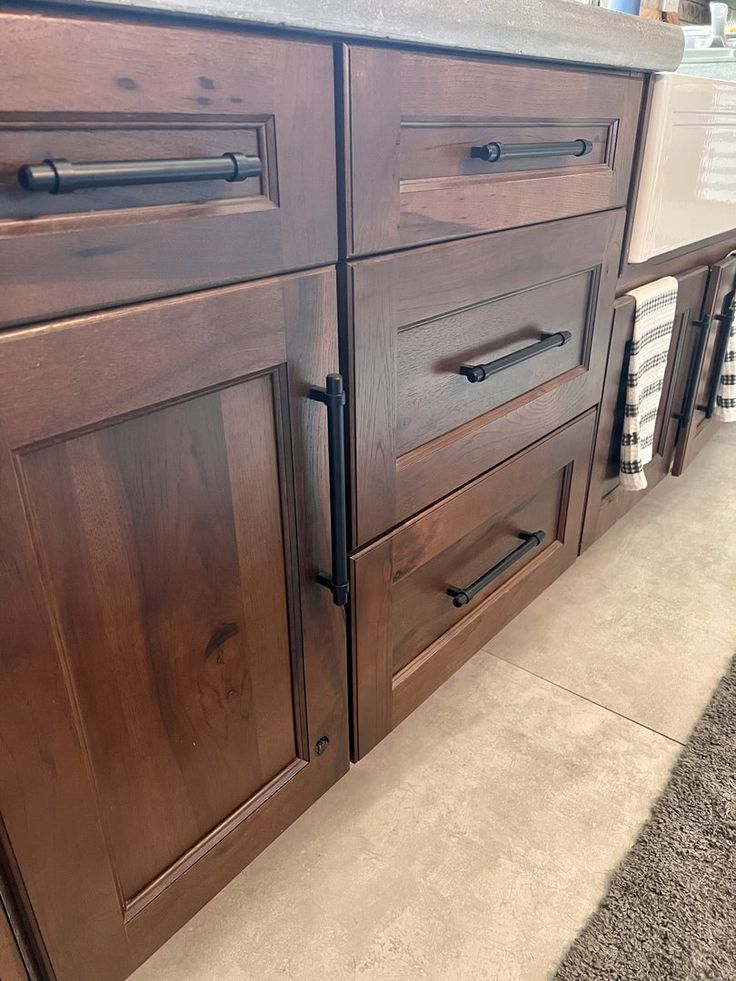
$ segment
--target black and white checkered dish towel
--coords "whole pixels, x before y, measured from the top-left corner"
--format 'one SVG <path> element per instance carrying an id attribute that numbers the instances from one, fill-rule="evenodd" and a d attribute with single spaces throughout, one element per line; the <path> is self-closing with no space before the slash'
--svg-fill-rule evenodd
<path id="1" fill-rule="evenodd" d="M 723 422 L 736 422 L 736 294 L 731 300 L 728 310 L 730 321 L 730 330 L 718 388 L 716 396 L 716 404 L 713 417 Z"/>
<path id="2" fill-rule="evenodd" d="M 654 434 L 675 317 L 679 281 L 673 277 L 665 277 L 630 292 L 636 302 L 635 322 L 629 357 L 625 409 L 620 458 L 620 485 L 624 490 L 637 491 L 648 487 L 644 467 L 652 460 Z"/>

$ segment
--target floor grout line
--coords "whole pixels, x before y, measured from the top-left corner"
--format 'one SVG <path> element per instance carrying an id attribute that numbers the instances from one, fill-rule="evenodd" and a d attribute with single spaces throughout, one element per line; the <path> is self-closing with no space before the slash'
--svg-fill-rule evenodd
<path id="1" fill-rule="evenodd" d="M 495 658 L 532 676 L 548 684 L 604 710 L 616 716 L 665 739 L 679 746 L 685 747 L 686 743 L 611 708 L 565 686 L 497 654 L 487 646 L 481 649 Z"/>

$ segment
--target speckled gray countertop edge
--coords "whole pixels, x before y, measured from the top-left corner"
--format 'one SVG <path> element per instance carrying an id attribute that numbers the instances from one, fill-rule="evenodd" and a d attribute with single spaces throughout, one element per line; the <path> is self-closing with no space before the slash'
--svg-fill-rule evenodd
<path id="1" fill-rule="evenodd" d="M 306 0 L 46 0 L 65 9 L 80 8 L 135 10 L 165 14 L 181 14 L 224 21 L 375 40 L 384 40 L 483 53 L 518 56 L 593 65 L 653 71 L 673 70 L 681 63 L 684 36 L 679 28 L 566 0 L 340 0 L 323 0 L 317 3 Z"/>

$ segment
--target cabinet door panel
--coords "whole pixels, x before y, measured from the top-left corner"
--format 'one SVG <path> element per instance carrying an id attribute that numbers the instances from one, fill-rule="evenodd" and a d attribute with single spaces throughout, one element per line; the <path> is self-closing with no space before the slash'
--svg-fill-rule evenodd
<path id="1" fill-rule="evenodd" d="M 664 477 L 669 473 L 679 424 L 676 416 L 683 398 L 679 385 L 680 368 L 692 320 L 699 317 L 708 276 L 708 267 L 699 267 L 678 276 L 678 295 L 675 319 L 655 431 L 653 459 L 645 469 L 648 487 L 643 491 L 634 492 L 622 490 L 619 479 L 621 438 L 626 391 L 628 361 L 635 314 L 635 300 L 629 295 L 622 296 L 615 304 L 611 339 L 600 411 L 582 541 L 583 550 L 594 542 Z"/>
<path id="2" fill-rule="evenodd" d="M 718 342 L 725 325 L 721 319 L 736 288 L 736 256 L 730 256 L 711 267 L 702 320 L 697 324 L 691 325 L 687 356 L 684 361 L 683 385 L 684 391 L 672 471 L 674 475 L 680 475 L 714 434 L 719 422 L 708 412 L 711 393 L 720 373 L 721 363 L 716 363 L 718 350 L 723 350 Z"/>
<path id="3" fill-rule="evenodd" d="M 9 726 L 12 749 L 0 788 L 9 837 L 59 981 L 122 978 L 347 768 L 343 624 L 313 572 L 328 561 L 324 420 L 319 406 L 304 396 L 334 365 L 336 352 L 333 273 L 320 272 L 9 334 L 0 340 L 5 383 L 38 369 L 32 385 L 40 398 L 6 413 L 3 504 L 2 543 L 20 562 L 7 586 L 17 601 L 11 608 L 2 674 L 27 711 L 24 725 L 17 707 Z M 198 364 L 192 347 L 183 372 L 175 369 L 190 323 L 220 351 Z M 54 393 L 64 377 L 76 383 L 58 419 L 44 387 Z M 108 363 L 108 340 L 137 340 Z M 44 797 L 49 820 L 42 822 L 32 805 Z M 330 749 L 317 757 L 312 746 L 326 734 Z M 73 867 L 79 886 L 70 899 L 67 885 Z M 306 337 L 316 344 L 308 358 L 303 354 Z M 13 385 L 2 384 L 7 402 L 13 401 Z M 61 836 L 68 842 L 60 855 L 53 845 Z"/>

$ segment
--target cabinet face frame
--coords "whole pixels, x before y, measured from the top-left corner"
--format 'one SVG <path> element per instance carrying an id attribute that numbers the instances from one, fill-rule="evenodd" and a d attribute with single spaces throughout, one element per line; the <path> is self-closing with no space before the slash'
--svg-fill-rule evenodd
<path id="1" fill-rule="evenodd" d="M 687 354 L 683 364 L 683 379 L 684 389 L 680 413 L 680 421 L 672 466 L 673 477 L 681 475 L 718 429 L 719 421 L 714 417 L 708 417 L 706 410 L 712 387 L 717 383 L 722 365 L 715 363 L 725 324 L 718 318 L 724 314 L 727 300 L 736 288 L 736 256 L 729 256 L 711 267 L 700 323 L 691 325 Z M 706 332 L 705 344 L 702 354 L 702 359 L 698 365 L 698 334 L 701 330 Z M 687 415 L 688 403 L 692 404 L 691 411 Z"/>
<path id="2" fill-rule="evenodd" d="M 499 630 L 555 580 L 577 557 L 595 420 L 592 410 L 514 457 L 351 557 L 352 598 L 351 631 L 353 722 L 353 760 L 362 758 Z M 541 550 L 496 588 L 489 588 L 472 602 L 467 613 L 399 670 L 394 667 L 393 588 L 398 581 L 420 569 L 452 544 L 458 524 L 476 519 L 481 510 L 489 518 L 513 508 L 524 498 L 524 489 L 539 473 L 562 480 L 555 538 L 549 537 Z"/>
<path id="3" fill-rule="evenodd" d="M 621 490 L 618 474 L 611 473 L 611 464 L 618 458 L 625 397 L 628 356 L 635 316 L 635 299 L 627 293 L 615 302 L 606 374 L 601 402 L 581 546 L 583 551 L 595 541 L 669 473 L 678 429 L 677 415 L 682 401 L 681 368 L 691 322 L 699 316 L 708 279 L 708 267 L 700 266 L 678 276 L 678 294 L 675 321 L 656 428 L 653 459 L 646 467 L 647 489 L 635 492 Z"/>
<path id="4" fill-rule="evenodd" d="M 362 546 L 599 402 L 605 369 L 610 309 L 613 301 L 623 226 L 623 212 L 607 212 L 443 244 L 352 263 L 348 267 L 349 348 L 352 431 L 352 466 L 353 546 Z M 581 364 L 401 455 L 398 448 L 398 335 L 405 327 L 433 319 L 583 271 L 591 272 L 586 343 Z M 493 386 L 494 379 L 472 386 L 482 398 L 482 385 Z M 450 368 L 437 369 L 443 381 Z M 493 338 L 493 324 L 489 325 L 489 338 Z"/>
<path id="5" fill-rule="evenodd" d="M 0 538 L 3 554 L 13 559 L 0 565 L 0 580 L 8 611 L 0 626 L 0 713 L 7 722 L 8 751 L 0 762 L 0 802 L 8 839 L 57 981 L 116 981 L 126 976 L 348 769 L 348 754 L 344 617 L 315 576 L 330 563 L 326 421 L 324 407 L 307 396 L 338 365 L 334 271 L 328 269 L 137 306 L 0 334 Z M 253 393 L 273 385 L 273 436 L 249 417 L 231 419 L 237 432 L 250 425 L 263 446 L 276 439 L 282 496 L 273 503 L 283 520 L 284 556 L 273 561 L 293 569 L 291 608 L 301 615 L 290 623 L 301 649 L 294 686 L 303 693 L 305 714 L 295 721 L 297 756 L 280 774 L 193 846 L 165 881 L 156 881 L 139 895 L 123 895 L 90 749 L 84 733 L 92 721 L 77 672 L 62 651 L 68 638 L 58 597 L 65 595 L 66 584 L 48 566 L 60 549 L 53 545 L 44 509 L 72 506 L 68 488 L 39 480 L 41 462 L 55 459 L 71 445 L 88 447 L 114 430 L 154 422 L 160 427 L 168 412 L 191 411 L 254 385 Z M 215 428 L 211 437 L 167 462 L 161 445 L 161 473 L 192 487 L 191 470 L 216 476 L 223 471 L 210 464 Z M 181 529 L 193 552 L 208 538 L 207 523 Z M 98 486 L 101 466 L 77 470 L 82 486 Z M 145 450 L 132 432 L 115 461 Z M 122 548 L 110 547 L 110 526 L 100 521 L 100 541 L 117 561 Z M 165 555 L 152 580 L 164 597 Z M 206 494 L 193 502 L 201 518 L 212 500 Z M 156 489 L 157 446 L 151 444 L 152 487 Z M 328 750 L 316 754 L 315 743 L 327 734 Z M 105 658 L 105 648 L 86 652 L 86 658 Z M 217 646 L 229 639 L 232 630 L 218 633 Z M 81 534 L 74 524 L 68 528 L 70 542 Z M 234 488 L 242 470 L 229 469 Z M 150 479 L 128 468 L 131 480 Z M 187 576 L 179 562 L 175 574 Z M 153 606 L 150 619 L 161 621 Z"/>

